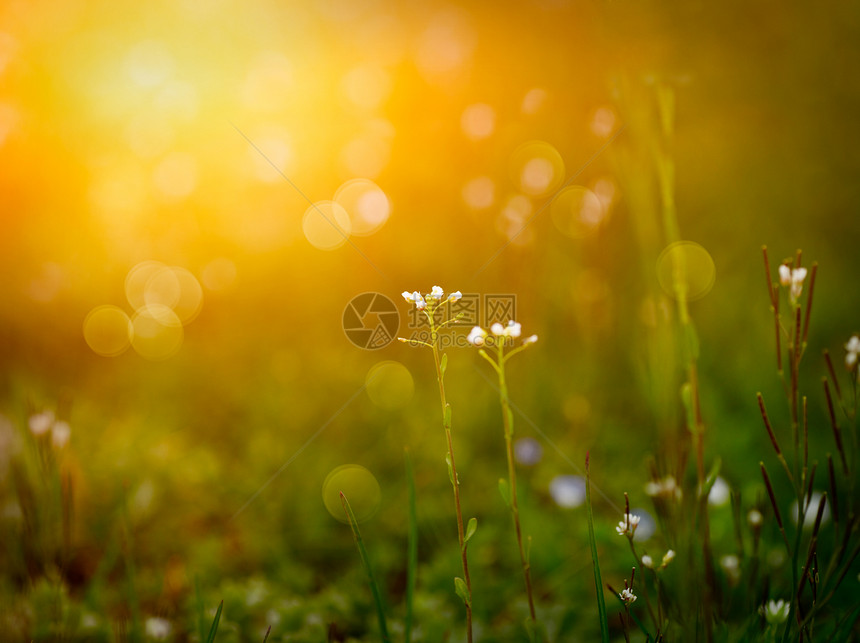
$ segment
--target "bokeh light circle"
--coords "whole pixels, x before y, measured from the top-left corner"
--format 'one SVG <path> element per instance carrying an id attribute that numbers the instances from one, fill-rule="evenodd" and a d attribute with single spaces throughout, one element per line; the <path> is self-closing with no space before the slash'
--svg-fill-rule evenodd
<path id="1" fill-rule="evenodd" d="M 150 277 L 166 267 L 162 262 L 150 260 L 139 263 L 129 270 L 125 282 L 125 291 L 127 299 L 132 308 L 136 310 L 146 305 L 146 287 Z"/>
<path id="2" fill-rule="evenodd" d="M 569 186 L 561 191 L 552 202 L 550 210 L 553 221 L 558 230 L 567 236 L 574 239 L 587 237 L 595 232 L 604 218 L 606 208 L 598 195 L 583 186 Z"/>
<path id="3" fill-rule="evenodd" d="M 549 143 L 542 141 L 530 141 L 517 148 L 511 156 L 510 163 L 511 177 L 517 187 L 524 193 L 530 196 L 545 196 L 553 192 L 560 187 L 564 179 L 565 166 L 562 158 L 558 151 Z"/>
<path id="4" fill-rule="evenodd" d="M 109 357 L 118 356 L 127 350 L 131 344 L 133 333 L 133 325 L 127 314 L 121 309 L 112 305 L 103 305 L 95 308 L 88 313 L 83 324 L 83 332 L 85 340 L 91 349 L 99 355 Z"/>
<path id="5" fill-rule="evenodd" d="M 184 334 L 181 320 L 171 308 L 164 305 L 156 304 L 144 306 L 138 309 L 132 320 L 133 329 L 132 346 L 142 357 L 155 361 L 165 360 L 177 353 L 180 348 L 184 338 Z"/>
<path id="6" fill-rule="evenodd" d="M 409 370 L 401 363 L 394 361 L 384 361 L 376 364 L 369 370 L 366 379 L 366 392 L 375 405 L 387 410 L 394 410 L 405 407 L 411 402 L 414 392 L 414 380 Z"/>
<path id="7" fill-rule="evenodd" d="M 365 521 L 372 517 L 378 509 L 381 501 L 381 490 L 378 482 L 373 474 L 367 468 L 354 464 L 348 464 L 337 467 L 328 474 L 323 484 L 322 497 L 326 508 L 333 517 L 342 522 L 347 523 L 348 519 L 339 494 L 343 492 L 349 502 L 356 519 L 360 523 Z"/>
<path id="8" fill-rule="evenodd" d="M 163 305 L 172 309 L 183 324 L 187 324 L 198 315 L 202 306 L 202 289 L 196 277 L 189 270 L 179 267 L 162 267 L 150 275 L 144 288 L 144 299 L 147 305 Z"/>
<path id="9" fill-rule="evenodd" d="M 377 231 L 388 220 L 390 213 L 390 202 L 384 191 L 371 180 L 358 178 L 347 181 L 340 186 L 334 196 L 334 201 L 346 211 L 350 219 L 352 234 L 359 236 L 367 236 Z"/>
<path id="10" fill-rule="evenodd" d="M 704 297 L 714 285 L 716 273 L 715 266 L 713 259 L 706 249 L 694 242 L 688 241 L 679 241 L 668 246 L 658 257 L 656 269 L 659 283 L 666 294 L 675 299 L 682 299 L 688 301 L 693 301 Z"/>
<path id="11" fill-rule="evenodd" d="M 304 213 L 302 226 L 304 234 L 311 245 L 322 250 L 333 250 L 345 244 L 352 230 L 350 218 L 346 210 L 339 204 L 332 201 L 320 201 L 309 207 Z"/>

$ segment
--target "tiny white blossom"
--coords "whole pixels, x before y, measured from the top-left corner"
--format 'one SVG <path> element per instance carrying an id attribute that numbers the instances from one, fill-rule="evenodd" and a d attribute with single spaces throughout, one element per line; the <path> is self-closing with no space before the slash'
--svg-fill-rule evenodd
<path id="1" fill-rule="evenodd" d="M 765 616 L 767 623 L 776 625 L 783 623 L 787 620 L 789 613 L 790 605 L 781 599 L 775 601 L 771 599 L 767 604 L 759 608 L 759 613 Z"/>
<path id="2" fill-rule="evenodd" d="M 151 617 L 146 619 L 145 626 L 146 634 L 150 637 L 159 640 L 167 639 L 171 632 L 171 625 L 169 621 L 163 618 L 157 617 Z"/>
<path id="3" fill-rule="evenodd" d="M 444 292 L 442 288 L 438 286 L 433 286 L 431 292 L 428 297 L 436 300 L 440 300 L 444 297 Z"/>
<path id="4" fill-rule="evenodd" d="M 516 338 L 521 335 L 521 324 L 514 321 L 515 320 L 510 320 L 505 330 L 505 335 Z"/>
<path id="5" fill-rule="evenodd" d="M 497 322 L 492 325 L 490 329 L 493 334 L 497 336 L 505 335 L 505 328 L 499 323 Z"/>
<path id="6" fill-rule="evenodd" d="M 640 516 L 627 513 L 629 514 L 625 514 L 625 520 L 620 521 L 616 527 L 616 531 L 618 535 L 627 536 L 632 536 L 636 528 L 640 521 Z"/>
<path id="7" fill-rule="evenodd" d="M 58 421 L 54 423 L 52 430 L 52 441 L 55 447 L 62 448 L 68 443 L 70 436 L 70 427 L 68 423 L 64 421 Z"/>
<path id="8" fill-rule="evenodd" d="M 670 475 L 660 480 L 654 481 L 649 481 L 645 486 L 645 490 L 646 494 L 652 497 L 663 496 L 680 500 L 682 494 L 681 489 L 677 484 L 675 478 Z"/>
<path id="9" fill-rule="evenodd" d="M 479 347 L 485 343 L 486 338 L 488 334 L 484 329 L 479 326 L 474 326 L 467 337 L 467 340 L 471 345 Z"/>
<path id="10" fill-rule="evenodd" d="M 790 287 L 789 293 L 791 302 L 795 303 L 802 293 L 803 283 L 807 275 L 807 269 L 802 267 L 794 269 L 783 263 L 779 268 L 780 284 L 785 287 Z"/>
<path id="11" fill-rule="evenodd" d="M 535 334 L 530 336 L 523 340 L 523 345 L 529 345 L 537 342 L 539 337 Z"/>
<path id="12" fill-rule="evenodd" d="M 403 293 L 404 297 L 409 301 L 413 302 L 418 310 L 422 310 L 426 308 L 426 302 L 424 298 L 418 291 L 415 291 L 407 296 L 406 292 Z"/>
<path id="13" fill-rule="evenodd" d="M 54 414 L 50 411 L 44 411 L 33 415 L 29 418 L 28 424 L 30 430 L 34 435 L 39 436 L 45 434 L 50 430 L 54 423 Z"/>
<path id="14" fill-rule="evenodd" d="M 675 553 L 673 549 L 669 549 L 663 557 L 662 562 L 663 567 L 667 566 L 675 557 Z"/>
<path id="15" fill-rule="evenodd" d="M 629 588 L 626 588 L 621 591 L 620 596 L 623 602 L 628 605 L 636 601 L 637 597 Z"/>
<path id="16" fill-rule="evenodd" d="M 449 294 L 449 299 L 452 301 L 457 301 L 462 298 L 462 293 L 459 291 L 456 291 L 450 295 Z"/>
<path id="17" fill-rule="evenodd" d="M 649 569 L 653 569 L 653 560 L 648 554 L 642 556 L 641 560 L 643 565 Z"/>
<path id="18" fill-rule="evenodd" d="M 854 334 L 844 346 L 846 350 L 845 362 L 846 366 L 849 370 L 854 370 L 860 360 L 860 336 Z"/>
<path id="19" fill-rule="evenodd" d="M 756 528 L 760 527 L 763 523 L 763 517 L 760 511 L 753 509 L 748 512 L 747 517 L 748 522 L 752 527 Z"/>

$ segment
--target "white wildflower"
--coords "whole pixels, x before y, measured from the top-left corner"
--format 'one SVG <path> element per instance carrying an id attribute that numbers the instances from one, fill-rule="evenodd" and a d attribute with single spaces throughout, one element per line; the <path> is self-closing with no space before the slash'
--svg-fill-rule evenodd
<path id="1" fill-rule="evenodd" d="M 645 554 L 647 555 L 643 555 L 641 559 L 642 563 L 646 568 L 653 569 L 653 560 L 650 555 Z"/>
<path id="2" fill-rule="evenodd" d="M 623 536 L 631 536 L 635 533 L 636 527 L 640 521 L 640 516 L 627 513 L 624 520 L 620 521 L 616 527 L 617 534 Z"/>
<path id="3" fill-rule="evenodd" d="M 515 320 L 510 320 L 505 330 L 505 335 L 516 338 L 521 335 L 521 324 L 514 321 Z"/>
<path id="4" fill-rule="evenodd" d="M 50 430 L 54 423 L 54 414 L 50 411 L 44 411 L 30 416 L 28 423 L 30 431 L 35 435 L 38 436 L 45 434 Z"/>
<path id="5" fill-rule="evenodd" d="M 537 342 L 539 337 L 535 334 L 532 335 L 523 340 L 523 345 L 529 345 Z"/>
<path id="6" fill-rule="evenodd" d="M 171 632 L 171 625 L 169 621 L 163 618 L 157 617 L 146 618 L 145 627 L 146 634 L 153 639 L 162 640 L 167 639 Z"/>
<path id="7" fill-rule="evenodd" d="M 854 334 L 844 346 L 846 350 L 845 363 L 847 368 L 852 371 L 857 367 L 858 361 L 860 358 L 860 335 Z"/>
<path id="8" fill-rule="evenodd" d="M 794 269 L 783 263 L 779 268 L 780 282 L 782 286 L 789 287 L 790 300 L 794 305 L 801 294 L 804 280 L 807 275 L 807 269 L 802 267 Z"/>
<path id="9" fill-rule="evenodd" d="M 404 291 L 402 295 L 407 302 L 414 303 L 418 310 L 423 310 L 426 306 L 426 302 L 423 296 L 417 291 L 410 293 L 408 291 Z"/>
<path id="10" fill-rule="evenodd" d="M 620 596 L 623 602 L 628 605 L 636 601 L 637 599 L 636 595 L 635 595 L 630 588 L 626 588 L 621 591 Z"/>
<path id="11" fill-rule="evenodd" d="M 789 614 L 790 605 L 781 599 L 775 601 L 771 599 L 764 605 L 759 608 L 759 613 L 765 616 L 766 621 L 770 624 L 776 625 L 784 623 L 787 619 Z"/>
<path id="12" fill-rule="evenodd" d="M 68 443 L 70 436 L 70 427 L 68 423 L 64 421 L 58 421 L 54 423 L 52 430 L 52 439 L 53 445 L 57 448 L 63 448 Z"/>
<path id="13" fill-rule="evenodd" d="M 662 562 L 662 567 L 666 567 L 675 557 L 675 550 L 669 549 L 663 557 Z"/>
<path id="14" fill-rule="evenodd" d="M 428 296 L 429 299 L 441 300 L 444 296 L 444 292 L 442 288 L 434 285 L 431 292 Z"/>
<path id="15" fill-rule="evenodd" d="M 467 341 L 472 345 L 478 347 L 482 346 L 485 342 L 488 334 L 484 329 L 479 326 L 474 326 L 467 337 Z"/>
<path id="16" fill-rule="evenodd" d="M 459 291 L 455 291 L 449 295 L 449 299 L 452 301 L 457 301 L 462 298 L 462 293 Z"/>
<path id="17" fill-rule="evenodd" d="M 502 336 L 505 332 L 504 326 L 500 323 L 497 322 L 492 325 L 490 329 L 493 334 L 497 336 Z"/>
<path id="18" fill-rule="evenodd" d="M 763 523 L 763 515 L 757 509 L 753 509 L 748 512 L 747 516 L 747 520 L 750 526 L 754 528 L 759 528 Z"/>

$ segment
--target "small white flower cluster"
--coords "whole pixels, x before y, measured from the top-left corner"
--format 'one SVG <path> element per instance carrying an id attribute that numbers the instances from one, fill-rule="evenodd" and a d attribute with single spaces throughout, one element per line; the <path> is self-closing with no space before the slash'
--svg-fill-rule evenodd
<path id="1" fill-rule="evenodd" d="M 663 497 L 671 499 L 680 500 L 682 496 L 682 491 L 680 487 L 673 476 L 670 475 L 660 480 L 650 481 L 645 485 L 645 493 L 651 497 Z"/>
<path id="2" fill-rule="evenodd" d="M 781 264 L 779 270 L 780 284 L 785 287 L 789 287 L 790 300 L 794 304 L 801 295 L 804 281 L 807 275 L 807 269 L 802 267 L 793 269 L 788 264 Z"/>
<path id="3" fill-rule="evenodd" d="M 634 535 L 636 528 L 640 521 L 640 517 L 634 514 L 626 513 L 624 516 L 624 520 L 620 521 L 616 527 L 616 531 L 618 535 L 630 537 Z"/>
<path id="4" fill-rule="evenodd" d="M 771 599 L 764 605 L 759 608 L 759 613 L 764 616 L 768 624 L 776 625 L 784 623 L 787 619 L 790 611 L 790 605 L 781 599 L 776 601 Z"/>
<path id="5" fill-rule="evenodd" d="M 637 600 L 637 596 L 633 593 L 631 589 L 625 587 L 620 593 L 620 597 L 625 604 L 629 605 Z"/>
<path id="6" fill-rule="evenodd" d="M 31 432 L 35 437 L 45 436 L 50 433 L 50 437 L 53 444 L 56 448 L 62 448 L 68 443 L 71 433 L 69 424 L 65 421 L 60 420 L 56 420 L 54 413 L 50 411 L 43 411 L 30 416 L 28 421 L 28 425 Z"/>
<path id="7" fill-rule="evenodd" d="M 495 337 L 516 338 L 520 337 L 522 332 L 521 324 L 510 319 L 506 327 L 497 322 L 492 325 L 490 330 Z M 467 341 L 474 346 L 482 346 L 486 343 L 489 333 L 480 326 L 474 326 L 467 337 Z M 522 340 L 525 347 L 538 341 L 538 335 L 532 335 Z"/>
<path id="8" fill-rule="evenodd" d="M 675 554 L 674 550 L 670 549 L 664 555 L 662 559 L 662 563 L 658 569 L 659 570 L 663 569 L 675 558 Z M 654 562 L 651 556 L 644 554 L 641 559 L 643 566 L 650 569 L 654 569 Z"/>
<path id="9" fill-rule="evenodd" d="M 860 360 L 860 335 L 854 334 L 844 346 L 846 351 L 845 364 L 849 371 L 855 370 Z"/>
<path id="10" fill-rule="evenodd" d="M 459 291 L 452 293 L 445 300 L 443 288 L 437 286 L 433 286 L 431 292 L 425 296 L 417 291 L 410 292 L 405 290 L 402 295 L 407 302 L 415 304 L 418 310 L 423 310 L 429 306 L 433 307 L 444 301 L 456 301 L 462 298 L 462 293 Z"/>

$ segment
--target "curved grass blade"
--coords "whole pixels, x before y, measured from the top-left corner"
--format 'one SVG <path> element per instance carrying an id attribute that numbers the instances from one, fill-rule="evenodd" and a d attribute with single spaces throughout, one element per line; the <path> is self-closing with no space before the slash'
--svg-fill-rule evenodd
<path id="1" fill-rule="evenodd" d="M 343 505 L 356 543 L 363 566 L 367 574 L 377 613 L 379 623 L 381 639 L 385 643 L 390 642 L 381 596 L 371 568 L 367 552 L 364 546 L 355 516 L 344 493 L 341 490 L 340 497 Z"/>
<path id="2" fill-rule="evenodd" d="M 414 593 L 416 581 L 417 563 L 417 541 L 418 537 L 416 493 L 413 467 L 407 450 L 405 450 L 405 459 L 407 478 L 408 512 L 408 536 L 407 547 L 408 551 L 407 566 L 406 609 L 404 628 L 404 643 L 411 643 L 411 638 L 413 619 L 413 613 Z"/>
<path id="3" fill-rule="evenodd" d="M 607 615 L 605 603 L 597 550 L 594 532 L 589 463 L 589 454 L 586 454 L 585 468 L 586 476 L 586 504 L 589 541 L 593 565 L 601 632 L 601 639 L 603 643 L 609 643 L 609 636 Z"/>
<path id="4" fill-rule="evenodd" d="M 223 599 L 219 604 L 215 617 L 206 640 L 206 643 L 213 643 L 215 639 L 218 628 L 223 607 Z"/>

